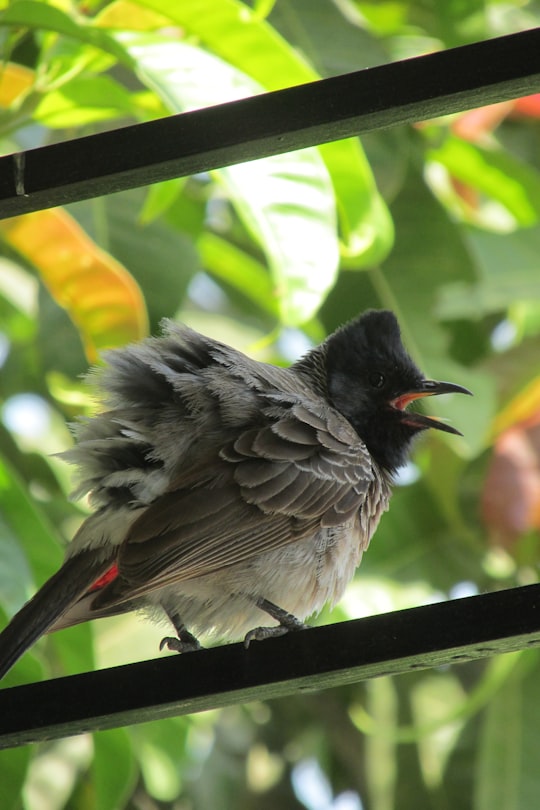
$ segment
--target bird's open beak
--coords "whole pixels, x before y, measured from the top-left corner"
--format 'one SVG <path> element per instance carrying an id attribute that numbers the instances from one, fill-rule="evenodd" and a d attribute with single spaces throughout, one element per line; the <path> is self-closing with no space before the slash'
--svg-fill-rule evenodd
<path id="1" fill-rule="evenodd" d="M 405 409 L 410 403 L 418 399 L 431 396 L 449 393 L 460 393 L 472 395 L 471 391 L 459 385 L 451 383 L 428 380 L 423 380 L 418 387 L 413 390 L 400 395 L 391 401 L 390 405 L 397 410 L 403 412 L 402 420 L 404 423 L 420 429 L 434 428 L 446 432 L 462 436 L 461 432 L 436 417 L 429 417 L 417 412 L 407 412 Z"/>

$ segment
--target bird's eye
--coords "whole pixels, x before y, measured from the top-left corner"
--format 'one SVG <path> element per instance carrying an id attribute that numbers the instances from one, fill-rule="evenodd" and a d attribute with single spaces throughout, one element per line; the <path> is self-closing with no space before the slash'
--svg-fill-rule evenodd
<path id="1" fill-rule="evenodd" d="M 371 372 L 368 379 L 370 384 L 373 388 L 380 389 L 385 385 L 385 379 L 384 375 L 379 372 Z"/>

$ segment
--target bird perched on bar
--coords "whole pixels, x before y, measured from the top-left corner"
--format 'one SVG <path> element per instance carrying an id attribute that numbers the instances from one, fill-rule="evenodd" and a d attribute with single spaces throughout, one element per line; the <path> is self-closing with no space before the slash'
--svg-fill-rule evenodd
<path id="1" fill-rule="evenodd" d="M 165 637 L 160 646 L 181 652 L 199 649 L 198 635 L 245 639 L 245 643 L 305 628 L 304 619 L 339 599 L 353 575 L 389 501 L 393 474 L 405 463 L 413 439 L 428 428 L 460 434 L 447 423 L 407 408 L 416 399 L 447 393 L 471 393 L 459 385 L 425 379 L 404 348 L 393 312 L 370 310 L 344 326 L 287 369 L 255 361 L 235 349 L 167 320 L 163 336 L 105 353 L 106 367 L 93 372 L 104 410 L 75 426 L 76 445 L 62 455 L 79 469 L 76 496 L 89 493 L 94 512 L 84 521 L 69 546 L 64 564 L 0 633 L 0 676 L 43 634 L 81 622 L 134 610 L 168 618 L 175 633 Z"/>

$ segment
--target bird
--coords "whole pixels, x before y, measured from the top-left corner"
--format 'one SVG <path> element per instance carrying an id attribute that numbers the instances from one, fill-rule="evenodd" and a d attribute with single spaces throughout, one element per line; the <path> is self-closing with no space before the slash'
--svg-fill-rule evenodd
<path id="1" fill-rule="evenodd" d="M 414 438 L 428 429 L 463 435 L 446 422 L 408 407 L 420 398 L 449 393 L 472 393 L 460 385 L 426 379 L 404 348 L 396 315 L 388 310 L 368 310 L 341 327 L 288 368 L 262 363 L 227 345 L 171 320 L 164 321 L 162 335 L 104 353 L 104 364 L 89 375 L 100 397 L 100 411 L 74 425 L 75 445 L 60 455 L 77 468 L 75 498 L 87 495 L 93 509 L 69 543 L 63 565 L 16 614 L 0 635 L 0 678 L 41 635 L 93 619 L 137 610 L 168 622 L 175 632 L 163 638 L 159 647 L 183 653 L 201 649 L 200 636 L 221 641 L 244 638 L 244 645 L 307 627 L 304 620 L 340 599 L 388 505 L 397 470 L 406 463 Z"/>

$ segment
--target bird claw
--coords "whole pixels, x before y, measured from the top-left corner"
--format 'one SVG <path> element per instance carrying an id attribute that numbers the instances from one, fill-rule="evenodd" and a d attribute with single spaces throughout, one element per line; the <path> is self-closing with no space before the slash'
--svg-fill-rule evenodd
<path id="1" fill-rule="evenodd" d="M 161 651 L 166 647 L 170 650 L 180 653 L 184 653 L 197 651 L 203 649 L 198 640 L 194 638 L 188 641 L 184 641 L 176 637 L 164 637 L 159 644 L 159 650 Z"/>
<path id="2" fill-rule="evenodd" d="M 303 623 L 292 614 L 281 608 L 275 604 L 264 598 L 261 597 L 256 600 L 257 607 L 268 614 L 278 622 L 278 626 L 266 627 L 257 627 L 249 631 L 244 638 L 244 646 L 247 650 L 252 640 L 262 640 L 273 637 L 278 637 L 283 635 L 290 631 L 295 631 L 307 629 L 310 627 Z"/>
<path id="3" fill-rule="evenodd" d="M 270 627 L 258 627 L 254 628 L 247 633 L 244 638 L 244 648 L 248 649 L 251 642 L 255 640 L 260 641 L 272 637 L 278 637 L 287 633 L 289 628 L 282 625 Z"/>
<path id="4" fill-rule="evenodd" d="M 296 631 L 309 629 L 309 625 L 299 622 L 296 624 L 285 625 L 281 624 L 277 626 L 267 627 L 257 627 L 249 631 L 244 638 L 244 648 L 248 649 L 252 641 L 258 641 L 270 638 L 279 637 L 286 634 L 290 631 Z"/>

